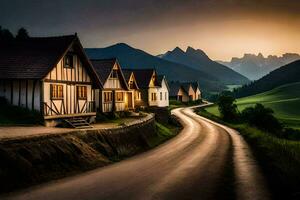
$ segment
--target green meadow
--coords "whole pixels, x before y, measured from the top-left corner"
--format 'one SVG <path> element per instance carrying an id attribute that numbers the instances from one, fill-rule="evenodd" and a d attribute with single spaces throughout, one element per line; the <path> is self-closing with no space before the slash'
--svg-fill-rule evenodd
<path id="1" fill-rule="evenodd" d="M 256 103 L 260 103 L 267 107 L 268 107 L 274 110 L 274 115 L 281 121 L 289 127 L 293 128 L 300 129 L 300 82 L 296 82 L 298 83 L 294 83 L 281 86 L 269 91 L 255 95 L 237 99 L 237 105 L 240 112 L 245 108 L 250 106 L 254 106 Z M 219 116 L 220 114 L 216 105 L 215 105 L 205 109 L 209 112 L 215 115 Z"/>

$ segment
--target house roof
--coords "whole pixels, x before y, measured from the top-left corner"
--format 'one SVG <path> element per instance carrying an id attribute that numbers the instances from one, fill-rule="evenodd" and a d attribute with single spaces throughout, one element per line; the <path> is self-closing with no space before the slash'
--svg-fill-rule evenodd
<path id="1" fill-rule="evenodd" d="M 189 88 L 192 86 L 191 83 L 187 82 L 185 83 L 181 83 L 181 86 L 184 91 L 188 94 L 189 94 Z"/>
<path id="2" fill-rule="evenodd" d="M 134 74 L 139 88 L 148 88 L 152 77 L 153 73 L 156 73 L 154 69 L 126 69 L 129 71 L 133 72 Z M 155 84 L 156 85 L 158 85 L 157 81 Z"/>
<path id="3" fill-rule="evenodd" d="M 162 85 L 162 81 L 165 80 L 165 83 L 168 90 L 170 90 L 168 83 L 166 79 L 165 75 L 158 75 L 157 78 L 158 85 L 161 87 Z"/>
<path id="4" fill-rule="evenodd" d="M 91 61 L 98 76 L 101 82 L 104 84 L 109 77 L 116 63 L 118 65 L 120 69 L 119 72 L 120 72 L 119 74 L 121 78 L 120 81 L 123 87 L 127 89 L 128 89 L 128 85 L 121 68 L 116 58 L 113 58 L 109 59 L 92 59 Z"/>
<path id="5" fill-rule="evenodd" d="M 180 87 L 180 82 L 172 82 L 170 83 L 169 84 L 169 95 L 173 97 L 177 96 L 179 90 L 181 86 Z"/>
<path id="6" fill-rule="evenodd" d="M 0 79 L 43 79 L 61 59 L 73 45 L 74 51 L 78 52 L 80 58 L 85 66 L 87 66 L 89 74 L 93 76 L 90 77 L 97 82 L 96 83 L 101 87 L 101 83 L 97 81 L 97 76 L 92 66 L 84 52 L 79 40 L 76 35 L 65 35 L 67 36 L 49 37 L 31 37 L 25 40 L 21 41 L 15 41 L 8 43 L 4 44 L 0 44 Z"/>
<path id="7" fill-rule="evenodd" d="M 138 85 L 136 81 L 135 75 L 134 75 L 133 71 L 125 69 L 121 70 L 123 71 L 124 76 L 127 83 L 128 85 L 130 80 L 131 74 L 134 78 L 134 84 L 137 90 L 138 89 L 139 89 Z"/>
<path id="8" fill-rule="evenodd" d="M 191 82 L 191 84 L 195 92 L 196 92 L 197 88 L 200 90 L 199 85 L 199 84 L 196 80 L 195 82 Z"/>

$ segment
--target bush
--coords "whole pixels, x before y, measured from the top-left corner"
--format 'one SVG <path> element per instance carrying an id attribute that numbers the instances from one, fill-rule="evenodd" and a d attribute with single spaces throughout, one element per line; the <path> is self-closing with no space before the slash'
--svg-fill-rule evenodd
<path id="1" fill-rule="evenodd" d="M 235 103 L 235 98 L 231 96 L 227 95 L 222 95 L 220 96 L 219 96 L 217 104 L 218 104 L 218 106 L 221 116 L 224 121 L 235 121 L 238 119 L 238 115 L 237 106 Z"/>
<path id="2" fill-rule="evenodd" d="M 260 129 L 278 135 L 276 136 L 281 136 L 282 130 L 283 128 L 279 121 L 273 115 L 273 110 L 269 108 L 264 107 L 262 104 L 257 104 L 253 107 L 248 107 L 242 111 L 241 116 L 243 120 L 251 125 L 253 125 Z"/>

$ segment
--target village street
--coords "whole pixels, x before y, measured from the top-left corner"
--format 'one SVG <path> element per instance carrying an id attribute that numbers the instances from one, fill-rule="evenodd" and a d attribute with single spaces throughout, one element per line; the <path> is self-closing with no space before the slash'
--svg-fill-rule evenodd
<path id="1" fill-rule="evenodd" d="M 30 199 L 39 200 L 70 199 L 74 200 L 93 199 L 97 200 L 102 199 L 234 199 L 269 199 L 269 195 L 264 182 L 264 179 L 247 145 L 237 132 L 229 128 L 206 119 L 195 114 L 192 108 L 181 108 L 173 110 L 173 114 L 179 117 L 184 125 L 182 132 L 176 137 L 154 149 L 131 158 L 112 165 L 75 176 L 56 181 L 32 188 L 5 198 L 3 199 L 16 199 L 23 200 Z"/>

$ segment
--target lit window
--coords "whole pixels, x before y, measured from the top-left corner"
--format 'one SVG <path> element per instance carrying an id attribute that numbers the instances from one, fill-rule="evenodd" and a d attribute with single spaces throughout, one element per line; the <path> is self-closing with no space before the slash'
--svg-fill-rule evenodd
<path id="1" fill-rule="evenodd" d="M 61 85 L 51 84 L 50 88 L 51 92 L 50 90 L 51 95 L 51 99 L 63 99 L 63 85 Z"/>
<path id="2" fill-rule="evenodd" d="M 112 100 L 112 92 L 104 92 L 104 102 L 111 102 Z"/>
<path id="3" fill-rule="evenodd" d="M 77 86 L 77 97 L 78 99 L 82 99 L 86 100 L 87 98 L 87 87 L 85 86 Z"/>
<path id="4" fill-rule="evenodd" d="M 122 92 L 116 92 L 116 101 L 123 101 L 124 97 L 124 93 Z"/>
<path id="5" fill-rule="evenodd" d="M 67 54 L 64 58 L 64 67 L 67 68 L 73 68 L 73 55 L 69 54 Z"/>
<path id="6" fill-rule="evenodd" d="M 156 93 L 151 93 L 151 101 L 156 101 Z"/>

